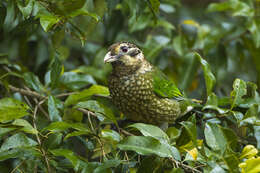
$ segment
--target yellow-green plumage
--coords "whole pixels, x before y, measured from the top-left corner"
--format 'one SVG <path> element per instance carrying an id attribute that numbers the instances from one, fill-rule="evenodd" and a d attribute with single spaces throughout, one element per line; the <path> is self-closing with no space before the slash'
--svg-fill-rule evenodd
<path id="1" fill-rule="evenodd" d="M 124 43 L 117 43 L 111 46 L 109 54 L 110 57 L 105 56 L 105 62 L 111 62 L 113 70 L 108 80 L 108 85 L 111 95 L 113 103 L 130 119 L 136 121 L 154 124 L 160 124 L 164 122 L 173 122 L 181 113 L 180 102 L 173 98 L 174 96 L 179 97 L 181 94 L 176 86 L 164 76 L 164 74 L 150 64 L 143 56 L 142 52 L 133 44 L 122 42 Z M 127 47 L 129 53 L 122 52 L 124 46 Z"/>

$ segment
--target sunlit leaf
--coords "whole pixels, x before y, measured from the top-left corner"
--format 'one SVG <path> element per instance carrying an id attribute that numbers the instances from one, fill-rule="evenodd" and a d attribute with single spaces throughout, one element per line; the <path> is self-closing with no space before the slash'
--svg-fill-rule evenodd
<path id="1" fill-rule="evenodd" d="M 109 96 L 109 92 L 108 88 L 100 85 L 92 85 L 91 87 L 80 92 L 74 93 L 76 94 L 71 95 L 67 98 L 65 102 L 65 106 L 69 106 L 70 105 L 78 103 L 76 102 L 84 101 L 90 98 L 91 96 L 96 94 L 104 96 Z"/>
<path id="2" fill-rule="evenodd" d="M 169 149 L 164 145 L 162 144 L 157 140 L 151 137 L 147 136 L 130 136 L 124 139 L 117 145 L 119 149 L 124 150 L 131 150 L 136 152 L 139 154 L 144 155 L 148 155 L 155 154 L 161 157 L 172 157 L 170 153 L 171 153 Z"/>
<path id="3" fill-rule="evenodd" d="M 66 158 L 71 162 L 74 167 L 78 167 L 80 163 L 80 161 L 76 155 L 70 150 L 66 149 L 56 149 L 54 150 L 48 150 L 55 156 L 62 156 Z"/>
<path id="4" fill-rule="evenodd" d="M 18 148 L 29 147 L 36 146 L 37 144 L 37 142 L 30 138 L 25 135 L 26 134 L 20 133 L 18 133 L 6 139 L 2 145 L 1 144 L 0 152 L 5 151 L 7 151 L 11 149 Z"/>
<path id="5" fill-rule="evenodd" d="M 212 149 L 216 151 L 220 151 L 222 153 L 224 152 L 226 148 L 227 142 L 225 138 L 223 133 L 218 125 L 210 123 L 207 123 L 205 127 L 205 128 L 204 132 L 207 145 L 211 147 Z"/>
<path id="6" fill-rule="evenodd" d="M 58 101 L 55 97 L 51 96 L 49 96 L 48 99 L 48 110 L 51 121 L 60 121 L 62 120 L 58 109 Z"/>
<path id="7" fill-rule="evenodd" d="M 246 88 L 246 84 L 243 80 L 239 79 L 236 79 L 233 84 L 233 90 L 230 95 L 231 95 L 231 109 L 236 106 L 237 106 L 241 103 L 243 102 L 243 98 L 242 98 L 247 92 Z"/>
<path id="8" fill-rule="evenodd" d="M 4 99 L 0 99 L 0 122 L 10 121 L 11 120 L 20 118 L 25 116 L 30 114 L 29 113 L 28 110 L 29 110 L 29 106 L 23 102 L 16 100 L 12 98 L 2 98 Z"/>
<path id="9" fill-rule="evenodd" d="M 204 74 L 204 78 L 206 83 L 207 93 L 207 95 L 210 95 L 216 82 L 215 76 L 214 75 L 211 71 L 210 67 L 206 60 L 203 59 L 198 53 L 194 53 L 194 55 L 199 61 L 202 66 Z"/>

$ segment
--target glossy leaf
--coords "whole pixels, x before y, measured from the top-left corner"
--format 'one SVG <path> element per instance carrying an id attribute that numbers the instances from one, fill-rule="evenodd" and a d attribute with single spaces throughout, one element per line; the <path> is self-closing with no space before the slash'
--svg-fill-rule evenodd
<path id="1" fill-rule="evenodd" d="M 37 145 L 37 142 L 23 134 L 24 133 L 18 133 L 6 139 L 2 145 L 1 144 L 0 152 L 7 151 L 11 149 L 18 148 L 28 147 L 32 147 Z"/>
<path id="2" fill-rule="evenodd" d="M 48 99 L 48 110 L 51 121 L 60 121 L 62 120 L 58 109 L 58 100 L 56 100 L 56 98 L 52 96 L 49 96 Z"/>
<path id="3" fill-rule="evenodd" d="M 80 92 L 74 93 L 76 94 L 71 95 L 67 98 L 65 102 L 65 106 L 67 106 L 78 103 L 78 102 L 87 100 L 88 99 L 93 95 L 98 94 L 96 95 L 109 96 L 109 93 L 108 88 L 100 85 L 92 85 L 91 87 Z"/>
<path id="4" fill-rule="evenodd" d="M 4 122 L 23 117 L 30 114 L 29 113 L 28 110 L 29 110 L 29 106 L 25 104 L 25 103 L 18 100 L 16 100 L 12 98 L 3 98 L 1 99 L 0 100 L 0 122 Z"/>
<path id="5" fill-rule="evenodd" d="M 230 95 L 231 95 L 231 109 L 236 106 L 237 106 L 241 103 L 243 102 L 243 98 L 242 98 L 247 92 L 246 88 L 246 84 L 243 80 L 239 79 L 236 79 L 233 84 L 233 90 Z"/>
<path id="6" fill-rule="evenodd" d="M 157 140 L 151 137 L 147 136 L 129 136 L 123 140 L 117 145 L 119 149 L 124 150 L 131 150 L 136 152 L 139 154 L 144 155 L 148 155 L 155 154 L 161 157 L 172 157 L 170 153 L 171 153 L 169 149 L 164 145 L 162 144 Z"/>
<path id="7" fill-rule="evenodd" d="M 222 154 L 225 150 L 227 145 L 227 142 L 223 134 L 223 133 L 218 125 L 210 123 L 207 123 L 205 127 L 205 128 L 204 132 L 207 145 L 211 147 L 212 149 L 216 151 L 220 151 Z"/>
<path id="8" fill-rule="evenodd" d="M 199 61 L 202 67 L 204 73 L 204 77 L 206 84 L 207 91 L 207 95 L 210 95 L 216 82 L 216 78 L 215 77 L 211 71 L 210 67 L 206 60 L 203 59 L 198 53 L 194 53 L 194 55 Z"/>

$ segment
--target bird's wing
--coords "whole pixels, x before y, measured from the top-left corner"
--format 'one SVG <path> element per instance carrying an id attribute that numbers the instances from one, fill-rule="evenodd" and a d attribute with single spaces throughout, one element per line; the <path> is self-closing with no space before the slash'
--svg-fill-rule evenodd
<path id="1" fill-rule="evenodd" d="M 153 77 L 153 89 L 155 93 L 161 97 L 170 98 L 181 99 L 183 98 L 181 93 L 178 88 L 173 81 L 169 80 L 165 74 L 159 69 L 154 67 L 152 75 Z"/>

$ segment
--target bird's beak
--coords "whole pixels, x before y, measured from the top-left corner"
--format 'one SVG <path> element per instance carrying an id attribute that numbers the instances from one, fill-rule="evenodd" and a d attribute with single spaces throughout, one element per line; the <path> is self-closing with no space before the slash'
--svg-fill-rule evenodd
<path id="1" fill-rule="evenodd" d="M 117 61 L 120 56 L 118 55 L 113 55 L 115 56 L 111 55 L 111 54 L 110 50 L 105 56 L 104 59 L 104 63 L 108 63 L 112 62 Z"/>

